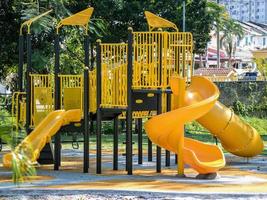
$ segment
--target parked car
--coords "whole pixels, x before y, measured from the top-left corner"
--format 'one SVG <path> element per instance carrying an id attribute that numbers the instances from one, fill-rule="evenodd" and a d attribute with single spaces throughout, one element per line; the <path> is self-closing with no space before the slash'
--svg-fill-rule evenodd
<path id="1" fill-rule="evenodd" d="M 257 79 L 257 77 L 258 73 L 256 72 L 246 72 L 242 80 L 247 80 L 256 81 Z"/>

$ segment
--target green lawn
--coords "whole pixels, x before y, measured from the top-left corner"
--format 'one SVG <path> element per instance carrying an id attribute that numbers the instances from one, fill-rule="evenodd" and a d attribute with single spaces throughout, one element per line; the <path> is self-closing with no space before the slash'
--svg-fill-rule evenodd
<path id="1" fill-rule="evenodd" d="M 260 118 L 254 117 L 241 117 L 242 121 L 243 120 L 252 126 L 262 135 L 267 135 L 267 119 Z M 190 132 L 195 133 L 199 133 L 199 134 L 203 133 L 205 134 L 209 132 L 197 122 L 191 122 L 186 125 L 186 127 Z"/>
<path id="2" fill-rule="evenodd" d="M 199 140 L 204 142 L 215 143 L 215 139 L 213 137 L 206 129 L 196 122 L 186 124 L 186 136 Z M 260 134 L 264 136 L 264 140 L 267 140 L 267 119 L 262 119 L 254 117 L 242 117 L 242 119 L 257 129 Z M 6 136 L 11 134 L 11 127 L 12 121 L 10 117 L 9 118 L 10 114 L 5 111 L 0 111 L 0 137 Z M 102 142 L 104 149 L 112 149 L 113 145 L 113 134 L 112 136 L 113 130 L 112 131 L 113 126 L 112 123 L 103 123 L 103 127 Z M 119 142 L 120 148 L 125 148 L 125 144 L 122 143 L 126 141 L 125 135 L 125 131 L 119 134 Z M 66 140 L 71 141 L 73 139 L 71 134 L 62 134 L 62 141 Z M 96 138 L 93 134 L 90 138 L 90 143 L 93 148 L 96 143 Z M 147 137 L 144 131 L 143 136 L 143 143 L 144 147 L 142 148 L 147 148 Z M 137 149 L 137 135 L 133 133 L 133 141 L 136 143 L 133 145 L 134 149 Z M 82 141 L 83 139 L 82 135 L 78 132 L 77 139 L 78 141 Z M 67 143 L 67 147 L 71 147 L 71 143 Z M 23 132 L 19 137 L 24 137 Z"/>
<path id="3" fill-rule="evenodd" d="M 267 135 L 267 119 L 258 118 L 254 117 L 243 117 L 241 118 L 252 126 L 262 135 Z"/>

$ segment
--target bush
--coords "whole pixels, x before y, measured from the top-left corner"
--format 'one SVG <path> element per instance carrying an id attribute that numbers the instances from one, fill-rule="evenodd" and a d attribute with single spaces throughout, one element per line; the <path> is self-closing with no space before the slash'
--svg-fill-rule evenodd
<path id="1" fill-rule="evenodd" d="M 243 116 L 248 116 L 249 114 L 249 112 L 251 108 L 245 104 L 244 104 L 240 101 L 238 100 L 234 102 L 233 105 L 232 109 L 233 109 L 236 114 Z"/>

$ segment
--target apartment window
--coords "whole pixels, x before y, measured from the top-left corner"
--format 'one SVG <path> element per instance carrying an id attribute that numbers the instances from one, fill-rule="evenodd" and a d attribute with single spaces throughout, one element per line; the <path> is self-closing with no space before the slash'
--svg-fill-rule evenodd
<path id="1" fill-rule="evenodd" d="M 259 16 L 257 14 L 256 19 L 259 19 Z"/>
<path id="2" fill-rule="evenodd" d="M 248 37 L 246 37 L 245 40 L 245 44 L 248 45 Z"/>
<path id="3" fill-rule="evenodd" d="M 263 38 L 263 46 L 267 45 L 266 44 L 266 38 Z"/>

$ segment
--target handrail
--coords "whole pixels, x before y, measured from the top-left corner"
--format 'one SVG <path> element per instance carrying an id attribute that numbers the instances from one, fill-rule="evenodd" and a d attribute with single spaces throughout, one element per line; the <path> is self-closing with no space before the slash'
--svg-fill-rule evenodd
<path id="1" fill-rule="evenodd" d="M 12 120 L 12 124 L 14 124 L 14 121 L 13 120 L 15 116 L 16 122 L 15 124 L 16 130 L 18 130 L 19 124 L 19 117 L 18 112 L 19 108 L 18 110 L 19 104 L 19 96 L 22 95 L 26 95 L 26 92 L 14 92 L 12 96 L 12 107 L 11 112 Z M 16 111 L 15 113 L 15 109 L 16 107 Z"/>
<path id="2" fill-rule="evenodd" d="M 52 9 L 39 15 L 26 21 L 21 24 L 20 31 L 20 35 L 22 35 L 23 29 L 26 25 L 27 27 L 27 33 L 30 34 L 30 28 L 33 22 L 37 21 L 39 19 L 44 16 L 50 14 L 48 13 L 52 12 Z"/>

